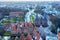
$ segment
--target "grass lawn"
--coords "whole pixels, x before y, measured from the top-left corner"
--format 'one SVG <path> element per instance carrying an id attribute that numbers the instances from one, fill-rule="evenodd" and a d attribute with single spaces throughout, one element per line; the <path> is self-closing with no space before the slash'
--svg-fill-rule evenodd
<path id="1" fill-rule="evenodd" d="M 7 31 L 2 35 L 6 36 L 10 36 L 11 34 L 11 33 Z"/>
<path id="2" fill-rule="evenodd" d="M 2 35 L 7 36 L 20 36 L 22 34 L 11 34 L 11 33 L 7 31 Z"/>

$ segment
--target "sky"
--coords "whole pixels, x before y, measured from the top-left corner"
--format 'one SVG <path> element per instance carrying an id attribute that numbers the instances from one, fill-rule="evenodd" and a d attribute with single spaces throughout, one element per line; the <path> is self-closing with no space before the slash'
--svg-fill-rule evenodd
<path id="1" fill-rule="evenodd" d="M 0 2 L 12 2 L 10 1 L 15 2 L 19 2 L 26 1 L 37 2 L 49 1 L 60 1 L 60 0 L 2 0 L 4 1 L 0 0 Z"/>

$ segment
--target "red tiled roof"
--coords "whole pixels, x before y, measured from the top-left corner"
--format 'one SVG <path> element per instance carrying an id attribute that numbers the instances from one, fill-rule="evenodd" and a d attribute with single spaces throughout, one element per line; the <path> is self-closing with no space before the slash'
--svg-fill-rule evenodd
<path id="1" fill-rule="evenodd" d="M 32 37 L 29 33 L 26 39 L 27 40 L 32 40 Z"/>
<path id="2" fill-rule="evenodd" d="M 16 31 L 16 24 L 12 24 L 11 27 L 11 29 L 15 29 Z"/>
<path id="3" fill-rule="evenodd" d="M 34 32 L 34 33 L 37 38 L 37 40 L 41 39 L 40 38 L 40 34 L 36 32 Z"/>
<path id="4" fill-rule="evenodd" d="M 21 35 L 23 36 L 20 36 L 20 40 L 25 40 L 25 36 Z"/>
<path id="5" fill-rule="evenodd" d="M 23 23 L 22 26 L 25 27 L 27 26 L 27 23 Z"/>
<path id="6" fill-rule="evenodd" d="M 60 33 L 58 33 L 58 39 L 60 40 Z"/>
<path id="7" fill-rule="evenodd" d="M 24 12 L 10 12 L 10 14 L 24 14 Z"/>
<path id="8" fill-rule="evenodd" d="M 22 24 L 24 27 L 28 26 L 28 27 L 33 24 L 29 23 L 24 23 Z"/>
<path id="9" fill-rule="evenodd" d="M 33 24 L 29 22 L 29 23 L 26 24 L 29 26 L 31 26 Z"/>

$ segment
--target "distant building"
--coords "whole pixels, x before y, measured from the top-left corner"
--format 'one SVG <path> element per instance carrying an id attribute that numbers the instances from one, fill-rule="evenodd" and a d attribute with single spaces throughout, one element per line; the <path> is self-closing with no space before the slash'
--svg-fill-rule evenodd
<path id="1" fill-rule="evenodd" d="M 9 13 L 10 17 L 12 17 L 23 16 L 24 16 L 24 12 L 11 12 Z"/>

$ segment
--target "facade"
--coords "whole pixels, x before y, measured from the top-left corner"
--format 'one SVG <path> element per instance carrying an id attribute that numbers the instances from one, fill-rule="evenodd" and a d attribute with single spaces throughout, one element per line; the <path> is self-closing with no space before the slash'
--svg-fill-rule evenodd
<path id="1" fill-rule="evenodd" d="M 24 12 L 10 12 L 9 15 L 13 17 L 14 16 L 15 17 L 19 16 L 23 16 L 24 14 Z"/>

